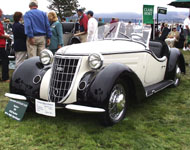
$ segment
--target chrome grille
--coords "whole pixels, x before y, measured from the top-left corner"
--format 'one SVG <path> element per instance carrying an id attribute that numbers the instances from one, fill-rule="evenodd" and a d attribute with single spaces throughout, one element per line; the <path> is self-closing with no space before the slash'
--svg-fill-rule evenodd
<path id="1" fill-rule="evenodd" d="M 49 101 L 60 103 L 64 101 L 68 96 L 70 93 L 72 89 L 72 86 L 79 68 L 80 64 L 80 58 L 73 57 L 59 56 L 55 56 L 54 62 L 53 65 L 52 74 L 50 82 L 49 97 Z"/>

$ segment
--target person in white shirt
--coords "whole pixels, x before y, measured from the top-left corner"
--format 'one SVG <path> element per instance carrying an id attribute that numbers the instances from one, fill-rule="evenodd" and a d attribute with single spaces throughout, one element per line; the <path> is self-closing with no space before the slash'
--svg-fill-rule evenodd
<path id="1" fill-rule="evenodd" d="M 190 14 L 184 21 L 184 33 L 185 41 L 183 50 L 186 51 L 186 50 L 190 50 L 190 46 L 188 45 L 190 45 L 189 41 L 190 35 Z"/>
<path id="2" fill-rule="evenodd" d="M 130 35 L 134 32 L 133 25 L 131 23 L 131 22 L 130 20 L 126 26 L 126 35 L 130 37 L 132 36 Z"/>
<path id="3" fill-rule="evenodd" d="M 97 40 L 98 36 L 98 21 L 93 17 L 94 13 L 92 11 L 88 11 L 87 14 L 87 16 L 89 20 L 88 21 L 88 25 L 87 38 L 87 42 L 91 42 L 92 41 Z"/>

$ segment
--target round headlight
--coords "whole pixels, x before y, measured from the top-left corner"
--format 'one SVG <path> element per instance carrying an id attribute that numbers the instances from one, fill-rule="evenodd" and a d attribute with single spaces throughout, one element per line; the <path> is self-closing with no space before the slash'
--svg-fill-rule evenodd
<path id="1" fill-rule="evenodd" d="M 52 63 L 53 61 L 53 54 L 50 50 L 46 49 L 45 48 L 42 52 L 41 50 L 40 56 L 40 60 L 43 65 L 48 65 Z"/>
<path id="2" fill-rule="evenodd" d="M 94 70 L 99 69 L 103 66 L 103 56 L 100 54 L 95 53 L 90 55 L 89 54 L 88 63 L 91 69 L 96 69 Z"/>

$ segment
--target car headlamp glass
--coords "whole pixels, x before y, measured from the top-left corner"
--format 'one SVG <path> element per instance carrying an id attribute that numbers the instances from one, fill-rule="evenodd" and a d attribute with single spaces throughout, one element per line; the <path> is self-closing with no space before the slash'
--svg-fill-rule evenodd
<path id="1" fill-rule="evenodd" d="M 46 49 L 45 48 L 42 52 L 41 50 L 40 56 L 40 60 L 43 65 L 48 65 L 52 63 L 53 61 L 53 54 L 50 50 Z"/>
<path id="2" fill-rule="evenodd" d="M 91 69 L 96 69 L 94 70 L 99 69 L 103 66 L 103 56 L 100 54 L 95 53 L 90 55 L 89 54 L 88 63 Z"/>

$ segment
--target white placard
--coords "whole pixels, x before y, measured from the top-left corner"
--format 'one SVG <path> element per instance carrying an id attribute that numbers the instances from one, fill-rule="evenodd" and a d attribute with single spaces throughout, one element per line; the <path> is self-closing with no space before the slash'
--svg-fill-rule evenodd
<path id="1" fill-rule="evenodd" d="M 52 117 L 56 117 L 56 113 L 55 104 L 54 102 L 49 102 L 38 100 L 36 98 L 35 103 L 36 113 L 41 114 L 43 115 Z"/>

